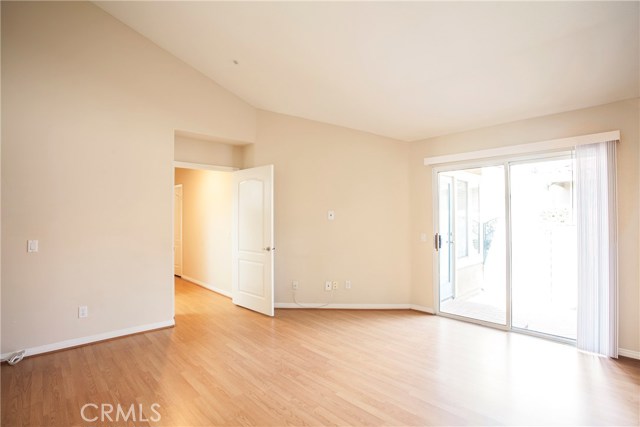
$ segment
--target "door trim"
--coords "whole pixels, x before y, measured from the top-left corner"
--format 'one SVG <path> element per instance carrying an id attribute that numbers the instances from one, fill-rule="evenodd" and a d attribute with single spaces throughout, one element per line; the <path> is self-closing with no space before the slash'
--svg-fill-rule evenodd
<path id="1" fill-rule="evenodd" d="M 239 170 L 238 168 L 234 167 L 222 166 L 206 164 L 195 163 L 179 161 L 173 161 L 173 169 L 178 168 L 198 170 L 207 170 L 216 171 L 231 172 Z"/>
<path id="2" fill-rule="evenodd" d="M 176 257 L 175 248 L 175 212 L 176 208 L 175 201 L 175 192 L 179 187 L 181 195 L 180 202 L 180 216 L 181 214 L 180 223 L 180 237 L 181 241 L 179 259 L 180 257 L 180 275 L 177 277 L 183 277 L 184 263 L 183 255 L 184 239 L 183 221 L 184 213 L 184 189 L 183 184 L 174 184 L 174 204 L 173 209 L 174 237 L 173 241 L 174 255 L 174 276 L 176 275 L 175 268 L 175 255 Z"/>

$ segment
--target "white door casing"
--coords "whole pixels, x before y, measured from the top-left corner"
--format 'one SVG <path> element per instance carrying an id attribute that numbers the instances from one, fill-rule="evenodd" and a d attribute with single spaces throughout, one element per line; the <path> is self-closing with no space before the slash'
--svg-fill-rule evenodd
<path id="1" fill-rule="evenodd" d="M 174 260 L 174 275 L 182 276 L 183 260 L 182 224 L 183 204 L 183 188 L 182 184 L 174 185 Z"/>
<path id="2" fill-rule="evenodd" d="M 273 183 L 274 169 L 273 165 L 269 165 L 233 172 L 233 268 L 232 277 L 233 281 L 232 296 L 233 303 L 238 305 L 269 316 L 274 316 L 274 242 Z"/>

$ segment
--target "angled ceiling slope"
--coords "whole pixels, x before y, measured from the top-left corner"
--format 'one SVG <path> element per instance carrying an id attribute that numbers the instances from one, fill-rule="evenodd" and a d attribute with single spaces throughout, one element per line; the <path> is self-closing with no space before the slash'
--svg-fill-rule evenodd
<path id="1" fill-rule="evenodd" d="M 413 140 L 637 97 L 639 93 L 639 2 L 215 2 L 108 2 L 95 2 L 101 8 L 257 108 L 344 126 L 402 140 Z"/>

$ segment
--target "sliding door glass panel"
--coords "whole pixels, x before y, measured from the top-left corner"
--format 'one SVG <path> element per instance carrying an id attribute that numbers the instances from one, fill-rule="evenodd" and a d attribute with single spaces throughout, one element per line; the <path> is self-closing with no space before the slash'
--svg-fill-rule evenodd
<path id="1" fill-rule="evenodd" d="M 574 202 L 574 160 L 567 156 L 531 162 L 510 165 L 511 189 L 512 294 L 512 327 L 572 339 L 576 339 L 577 273 L 577 241 Z"/>
<path id="2" fill-rule="evenodd" d="M 504 172 L 504 166 L 493 166 L 442 172 L 438 173 L 439 193 L 439 232 L 442 242 L 439 252 L 439 312 L 461 316 L 502 325 L 506 325 L 506 258 Z"/>

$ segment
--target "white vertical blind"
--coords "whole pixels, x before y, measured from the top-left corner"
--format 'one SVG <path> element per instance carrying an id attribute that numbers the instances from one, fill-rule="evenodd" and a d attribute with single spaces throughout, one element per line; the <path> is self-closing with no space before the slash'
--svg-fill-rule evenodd
<path id="1" fill-rule="evenodd" d="M 578 242 L 578 316 L 577 347 L 582 350 L 616 358 L 618 357 L 618 333 L 617 243 L 616 184 L 616 141 L 576 146 L 576 191 Z"/>

